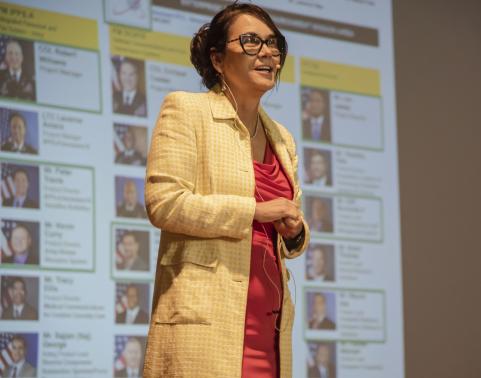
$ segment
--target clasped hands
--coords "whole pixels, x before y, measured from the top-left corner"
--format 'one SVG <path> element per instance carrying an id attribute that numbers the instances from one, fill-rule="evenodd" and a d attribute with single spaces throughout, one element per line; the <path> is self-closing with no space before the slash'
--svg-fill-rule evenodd
<path id="1" fill-rule="evenodd" d="M 270 201 L 260 202 L 256 204 L 254 219 L 259 222 L 262 223 L 272 222 L 277 232 L 285 239 L 294 239 L 301 233 L 303 226 L 302 215 L 296 202 L 283 198 L 278 198 Z"/>

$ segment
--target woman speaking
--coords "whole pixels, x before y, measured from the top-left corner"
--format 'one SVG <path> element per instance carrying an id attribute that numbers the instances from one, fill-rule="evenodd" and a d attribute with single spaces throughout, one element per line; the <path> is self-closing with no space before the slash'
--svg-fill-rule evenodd
<path id="1" fill-rule="evenodd" d="M 309 230 L 299 208 L 301 193 L 298 182 L 296 148 L 291 134 L 282 126 L 269 118 L 260 105 L 261 96 L 275 86 L 287 55 L 287 42 L 266 11 L 255 5 L 235 3 L 226 7 L 196 33 L 191 42 L 191 60 L 209 91 L 205 93 L 174 92 L 166 96 L 153 134 L 148 158 L 145 197 L 149 218 L 154 225 L 162 229 L 153 301 L 153 308 L 144 367 L 144 377 L 161 377 L 270 378 L 291 376 L 291 338 L 294 309 L 287 284 L 289 278 L 284 259 L 298 257 L 305 249 L 309 240 Z"/>

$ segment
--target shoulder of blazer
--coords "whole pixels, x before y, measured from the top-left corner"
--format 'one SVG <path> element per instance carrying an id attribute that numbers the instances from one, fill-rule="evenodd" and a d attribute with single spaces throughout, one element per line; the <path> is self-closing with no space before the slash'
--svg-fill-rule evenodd
<path id="1" fill-rule="evenodd" d="M 215 86 L 207 92 L 188 92 L 178 91 L 169 93 L 166 97 L 164 103 L 174 104 L 184 108 L 186 110 L 190 111 L 190 115 L 197 117 L 199 112 L 210 112 L 213 119 L 236 119 L 236 112 L 232 105 L 225 95 L 221 92 L 217 85 Z"/>
<path id="2" fill-rule="evenodd" d="M 198 93 L 182 91 L 174 91 L 169 93 L 164 97 L 158 117 L 157 122 L 158 122 L 168 115 L 171 120 L 179 122 L 179 125 L 189 125 L 189 127 L 193 126 L 196 130 L 198 122 L 194 122 L 194 119 L 199 120 L 199 115 L 204 109 L 208 108 L 206 93 Z"/>
<path id="3" fill-rule="evenodd" d="M 166 95 L 164 99 L 161 111 L 165 108 L 175 109 L 181 112 L 180 115 L 187 121 L 199 121 L 201 113 L 205 117 L 209 117 L 214 116 L 214 112 L 211 111 L 212 105 L 211 91 L 207 92 L 197 92 L 175 91 Z M 194 125 L 198 125 L 198 122 L 193 122 Z"/>
<path id="4" fill-rule="evenodd" d="M 171 102 L 181 105 L 189 107 L 190 106 L 196 106 L 194 107 L 201 106 L 207 102 L 207 97 L 208 93 L 204 92 L 194 92 L 178 91 L 174 91 L 167 94 L 164 99 L 164 103 Z"/>

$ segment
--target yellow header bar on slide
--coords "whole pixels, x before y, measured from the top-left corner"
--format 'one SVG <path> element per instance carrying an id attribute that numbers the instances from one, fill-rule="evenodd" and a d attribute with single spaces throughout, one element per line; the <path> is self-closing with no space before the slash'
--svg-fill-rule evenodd
<path id="1" fill-rule="evenodd" d="M 282 71 L 281 78 L 281 82 L 294 83 L 295 83 L 295 61 L 293 56 L 289 55 L 287 55 Z"/>
<path id="2" fill-rule="evenodd" d="M 31 8 L 14 5 L 0 2 L 0 34 L 4 34 L 17 37 L 38 41 L 64 45 L 81 48 L 95 50 L 99 50 L 97 22 L 94 20 Z"/>
<path id="3" fill-rule="evenodd" d="M 301 58 L 301 84 L 305 86 L 309 86 L 329 89 L 370 95 L 375 96 L 380 96 L 380 73 L 378 70 L 356 66 L 340 64 L 324 61 L 315 60 L 307 58 Z"/>
<path id="4" fill-rule="evenodd" d="M 125 56 L 130 58 L 148 61 L 155 61 L 184 66 L 188 67 L 192 67 L 190 60 L 190 44 L 191 38 L 177 35 L 160 32 L 156 32 L 117 25 L 110 25 L 109 29 L 110 35 L 110 47 L 112 55 Z M 281 81 L 294 83 L 294 57 L 288 56 L 285 63 L 281 77 Z"/>
<path id="5" fill-rule="evenodd" d="M 126 56 L 132 58 L 142 60 L 158 61 L 185 66 L 191 66 L 190 59 L 190 38 L 164 33 L 115 25 L 110 25 L 110 47 L 112 55 Z"/>

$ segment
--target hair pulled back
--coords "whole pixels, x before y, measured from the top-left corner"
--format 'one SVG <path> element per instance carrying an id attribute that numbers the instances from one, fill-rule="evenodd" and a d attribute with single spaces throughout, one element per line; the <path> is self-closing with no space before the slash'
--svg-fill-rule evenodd
<path id="1" fill-rule="evenodd" d="M 220 81 L 219 74 L 215 69 L 210 58 L 212 48 L 217 52 L 224 52 L 226 46 L 229 28 L 238 16 L 242 14 L 249 14 L 261 20 L 273 31 L 276 36 L 284 38 L 282 34 L 273 21 L 267 12 L 260 7 L 249 3 L 238 3 L 237 1 L 232 4 L 225 7 L 213 17 L 210 23 L 204 24 L 192 38 L 190 46 L 190 60 L 201 77 L 204 84 L 209 90 Z M 280 65 L 283 67 L 287 53 L 287 41 L 283 52 L 282 50 Z M 278 70 L 276 75 L 278 76 L 281 70 Z"/>

